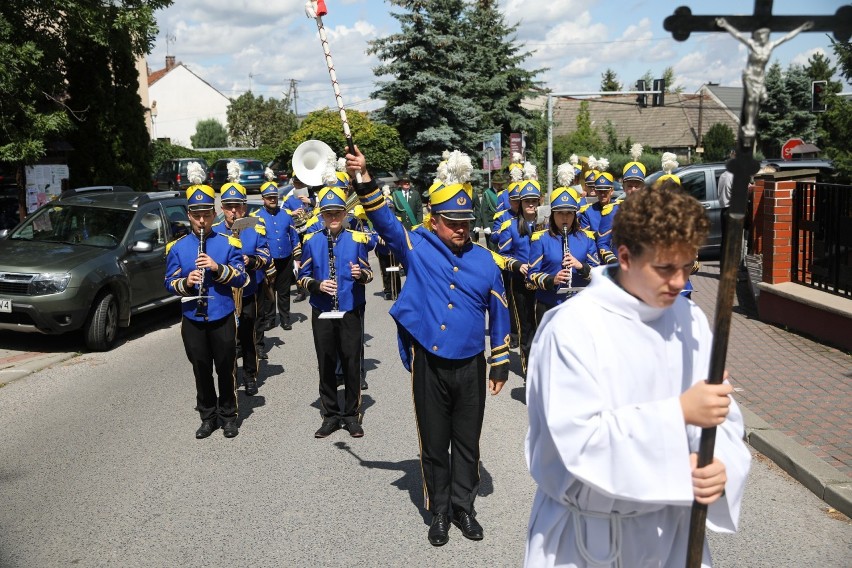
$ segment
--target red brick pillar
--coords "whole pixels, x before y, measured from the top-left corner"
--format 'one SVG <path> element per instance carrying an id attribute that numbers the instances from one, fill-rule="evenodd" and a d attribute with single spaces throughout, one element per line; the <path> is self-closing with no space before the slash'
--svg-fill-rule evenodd
<path id="1" fill-rule="evenodd" d="M 793 195 L 796 185 L 796 180 L 778 180 L 771 182 L 767 180 L 764 187 L 762 204 L 763 208 L 763 281 L 768 283 L 777 284 L 791 281 L 792 255 L 792 223 Z"/>
<path id="2" fill-rule="evenodd" d="M 751 197 L 751 203 L 749 231 L 749 237 L 748 241 L 751 245 L 750 254 L 763 254 L 763 201 L 765 186 L 768 180 L 762 177 L 756 176 L 754 184 L 750 185 Z"/>

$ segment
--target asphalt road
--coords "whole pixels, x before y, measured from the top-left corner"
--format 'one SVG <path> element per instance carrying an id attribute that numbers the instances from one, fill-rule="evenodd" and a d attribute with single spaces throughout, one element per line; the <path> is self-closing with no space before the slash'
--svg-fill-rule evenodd
<path id="1" fill-rule="evenodd" d="M 526 524 L 535 487 L 522 459 L 527 417 L 520 380 L 514 375 L 501 395 L 488 398 L 482 442 L 482 488 L 475 507 L 487 534 L 483 542 L 466 541 L 454 527 L 447 546 L 435 549 L 428 544 L 409 379 L 398 358 L 393 324 L 386 312 L 390 305 L 375 294 L 381 286 L 374 282 L 368 292 L 366 356 L 370 388 L 363 395 L 365 437 L 355 441 L 343 430 L 322 441 L 312 437 L 320 422 L 316 368 L 309 323 L 303 316 L 290 333 L 278 330 L 269 334 L 270 360 L 262 371 L 259 396 L 249 398 L 240 393 L 241 429 L 239 437 L 228 441 L 219 430 L 206 440 L 195 441 L 194 385 L 172 308 L 150 315 L 146 323 L 134 326 L 134 336 L 109 353 L 84 354 L 0 388 L 0 565 L 4 568 L 70 566 L 170 567 L 175 566 L 520 566 L 523 558 Z M 846 567 L 852 551 L 850 520 L 827 511 L 824 503 L 765 459 L 753 463 L 739 534 L 710 536 L 717 567 L 797 566 Z M 307 303 L 297 303 L 294 311 L 306 313 Z"/>

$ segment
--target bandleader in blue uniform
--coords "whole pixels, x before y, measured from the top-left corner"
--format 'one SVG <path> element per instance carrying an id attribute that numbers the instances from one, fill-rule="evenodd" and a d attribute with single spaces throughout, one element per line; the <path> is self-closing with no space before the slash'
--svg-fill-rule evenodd
<path id="1" fill-rule="evenodd" d="M 247 279 L 241 253 L 232 246 L 227 237 L 213 231 L 215 192 L 210 186 L 202 185 L 203 171 L 197 176 L 190 173 L 190 180 L 195 183 L 186 190 L 192 232 L 168 244 L 165 288 L 172 293 L 191 300 L 181 303 L 182 313 L 181 332 L 187 356 L 193 367 L 197 393 L 197 406 L 202 422 L 196 434 L 196 438 L 206 438 L 217 428 L 217 416 L 223 420 L 223 430 L 226 437 L 235 437 L 238 433 L 237 421 L 238 415 L 236 392 L 236 323 L 233 289 L 242 287 Z M 213 378 L 214 364 L 218 380 L 218 398 Z M 203 231 L 203 242 L 199 239 Z"/>
<path id="2" fill-rule="evenodd" d="M 483 539 L 483 530 L 475 518 L 474 502 L 479 486 L 479 441 L 484 415 L 486 387 L 485 331 L 487 314 L 491 343 L 489 382 L 492 394 L 499 392 L 508 376 L 508 317 L 507 304 L 497 260 L 488 249 L 470 242 L 470 223 L 473 219 L 471 189 L 463 175 L 471 159 L 456 151 L 448 160 L 450 173 L 444 187 L 431 193 L 430 226 L 407 231 L 393 213 L 368 173 L 364 156 L 356 150 L 357 155 L 346 155 L 349 174 L 362 173 L 364 182 L 354 185 L 369 219 L 404 267 L 407 281 L 390 313 L 397 325 L 403 363 L 411 371 L 413 396 L 420 444 L 426 508 L 433 514 L 428 536 L 431 544 L 438 546 L 447 543 L 450 518 L 468 539 Z M 448 453 L 452 444 L 452 463 Z"/>
<path id="3" fill-rule="evenodd" d="M 323 423 L 314 436 L 318 438 L 325 438 L 342 426 L 354 437 L 361 437 L 364 433 L 361 424 L 361 365 L 362 323 L 365 301 L 365 284 L 371 281 L 373 276 L 368 260 L 367 244 L 370 237 L 364 233 L 344 229 L 346 195 L 344 189 L 334 186 L 326 186 L 321 189 L 317 197 L 325 227 L 322 231 L 306 235 L 299 277 L 299 284 L 310 293 L 309 301 L 312 308 L 312 328 L 319 370 L 319 390 L 323 413 Z M 344 378 L 345 402 L 342 410 L 338 404 L 335 370 L 338 359 L 341 363 Z M 341 317 L 325 319 L 321 315 L 341 311 Z"/>
<path id="4" fill-rule="evenodd" d="M 227 237 L 242 255 L 247 275 L 247 281 L 241 291 L 241 297 L 235 295 L 235 299 L 239 299 L 237 308 L 238 320 L 237 334 L 243 365 L 245 391 L 247 395 L 252 396 L 258 393 L 257 378 L 259 365 L 256 332 L 256 325 L 258 313 L 258 296 L 259 284 L 264 277 L 264 269 L 270 264 L 271 259 L 262 219 L 258 218 L 256 225 L 235 232 L 232 227 L 235 221 L 246 216 L 246 190 L 238 183 L 230 182 L 223 185 L 220 200 L 225 219 L 212 227 L 214 231 Z"/>
<path id="5" fill-rule="evenodd" d="M 589 283 L 591 268 L 600 264 L 595 242 L 591 234 L 579 228 L 577 215 L 580 205 L 572 188 L 563 186 L 554 190 L 551 195 L 549 228 L 535 233 L 532 238 L 529 269 L 526 279 L 535 287 L 536 311 L 536 323 L 540 322 L 543 315 L 546 311 L 563 302 Z"/>

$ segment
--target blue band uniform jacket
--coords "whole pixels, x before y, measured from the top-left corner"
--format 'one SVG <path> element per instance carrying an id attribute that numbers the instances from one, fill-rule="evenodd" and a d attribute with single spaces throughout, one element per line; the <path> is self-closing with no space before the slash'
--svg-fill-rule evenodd
<path id="1" fill-rule="evenodd" d="M 485 351 L 486 312 L 489 322 L 491 353 L 488 361 L 492 378 L 503 379 L 508 377 L 509 351 L 509 313 L 498 259 L 488 249 L 470 242 L 466 243 L 459 254 L 455 254 L 435 234 L 423 227 L 408 232 L 387 205 L 381 193 L 373 181 L 356 185 L 363 207 L 374 227 L 390 248 L 406 271 L 406 283 L 389 313 L 397 323 L 402 361 L 406 369 L 410 371 L 412 339 L 435 356 L 447 359 L 467 359 Z"/>
<path id="2" fill-rule="evenodd" d="M 611 236 L 613 220 L 618 210 L 618 203 L 612 203 L 602 206 L 597 202 L 582 209 L 578 218 L 581 228 L 589 230 L 593 232 L 601 261 L 606 264 L 613 263 L 617 260 L 611 248 Z"/>
<path id="3" fill-rule="evenodd" d="M 368 261 L 368 245 L 371 237 L 365 233 L 345 229 L 340 232 L 334 241 L 334 255 L 337 287 L 338 307 L 340 311 L 352 311 L 365 304 L 365 284 L 372 281 L 373 274 Z M 302 262 L 299 272 L 299 284 L 310 292 L 310 305 L 323 312 L 332 311 L 332 296 L 319 290 L 320 282 L 329 278 L 328 231 L 324 230 L 306 235 L 303 245 Z M 359 263 L 362 273 L 360 280 L 356 282 L 352 277 L 350 263 Z"/>
<path id="4" fill-rule="evenodd" d="M 530 264 L 530 245 L 531 239 L 534 229 L 534 223 L 529 223 L 521 218 L 516 217 L 512 217 L 508 220 L 503 222 L 499 232 L 498 251 L 506 260 L 506 267 L 510 272 L 515 272 L 519 271 L 521 264 Z M 527 223 L 527 234 L 522 236 L 519 231 L 519 223 Z"/>
<path id="5" fill-rule="evenodd" d="M 249 279 L 247 284 L 243 287 L 243 297 L 253 296 L 257 291 L 259 284 L 264 279 L 264 271 L 271 262 L 271 257 L 265 231 L 265 227 L 262 218 L 259 223 L 253 227 L 242 230 L 238 237 L 234 237 L 224 221 L 213 225 L 212 230 L 229 238 L 232 245 L 238 249 L 241 255 L 249 257 L 248 261 L 244 266 Z"/>
<path id="6" fill-rule="evenodd" d="M 573 295 L 569 293 L 558 294 L 554 282 L 554 278 L 557 273 L 562 270 L 563 248 L 563 235 L 555 235 L 546 229 L 535 233 L 532 238 L 530 267 L 526 278 L 536 288 L 536 301 L 551 307 L 560 304 Z M 591 234 L 582 230 L 578 230 L 574 233 L 568 233 L 568 247 L 573 257 L 592 269 L 600 264 L 596 244 Z M 590 281 L 590 273 L 586 272 L 585 277 L 577 268 L 572 268 L 571 288 L 585 287 Z"/>
<path id="7" fill-rule="evenodd" d="M 220 267 L 216 273 L 205 269 L 204 294 L 212 298 L 180 303 L 183 317 L 196 321 L 216 321 L 233 314 L 235 310 L 232 288 L 241 288 L 245 283 L 247 278 L 241 253 L 230 243 L 227 237 L 211 231 L 209 235 L 205 235 L 204 244 L 205 251 Z M 200 295 L 197 287 L 190 287 L 187 283 L 187 276 L 196 268 L 195 264 L 199 249 L 199 237 L 194 233 L 190 233 L 170 243 L 167 247 L 167 262 L 165 280 L 165 286 L 168 291 L 179 296 L 191 297 Z M 206 305 L 205 315 L 196 316 L 196 308 L 199 301 Z"/>
<path id="8" fill-rule="evenodd" d="M 272 214 L 264 207 L 251 214 L 261 218 L 264 222 L 271 258 L 276 259 L 291 257 L 298 260 L 301 254 L 301 247 L 298 234 L 293 224 L 293 219 L 287 211 L 279 207 Z"/>

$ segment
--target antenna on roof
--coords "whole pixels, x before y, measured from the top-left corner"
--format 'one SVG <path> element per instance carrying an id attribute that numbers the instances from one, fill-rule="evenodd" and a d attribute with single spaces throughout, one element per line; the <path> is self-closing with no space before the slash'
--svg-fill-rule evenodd
<path id="1" fill-rule="evenodd" d="M 166 55 L 169 56 L 170 54 L 170 45 L 174 44 L 176 40 L 176 35 L 172 34 L 167 31 L 165 35 L 166 47 Z"/>

